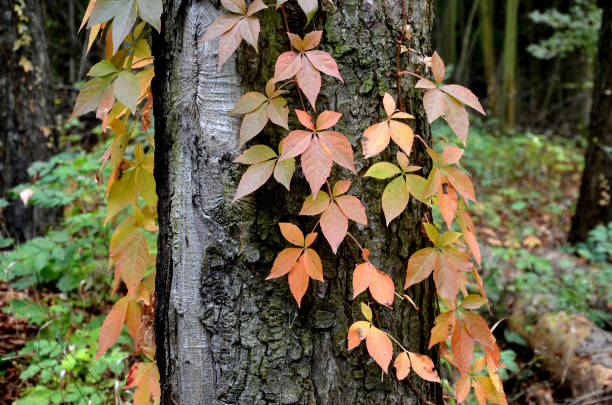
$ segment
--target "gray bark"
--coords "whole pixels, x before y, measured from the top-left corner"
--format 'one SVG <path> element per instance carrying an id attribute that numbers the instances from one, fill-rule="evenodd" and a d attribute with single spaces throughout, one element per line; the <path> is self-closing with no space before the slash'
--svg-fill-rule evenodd
<path id="1" fill-rule="evenodd" d="M 19 4 L 13 0 L 0 0 L 0 197 L 7 199 L 7 191 L 20 184 L 33 181 L 27 172 L 27 168 L 34 162 L 48 159 L 54 147 L 51 137 L 45 136 L 44 132 L 52 130 L 50 94 L 50 68 L 42 14 L 39 0 L 25 0 L 22 8 L 26 20 L 20 21 L 15 9 Z M 20 242 L 42 233 L 43 229 L 56 218 L 57 210 L 26 206 L 18 199 L 14 199 L 9 206 L 0 212 L 0 218 L 5 228 L 0 227 L 0 235 L 10 236 Z M 30 36 L 31 42 L 15 49 L 15 42 Z M 24 61 L 31 63 L 32 70 L 26 72 L 23 66 Z M 22 24 L 22 33 L 18 33 L 18 23 Z"/>
<path id="2" fill-rule="evenodd" d="M 161 376 L 163 404 L 311 404 L 344 404 L 419 403 L 409 384 L 387 376 L 381 381 L 381 369 L 369 358 L 363 345 L 349 353 L 345 342 L 349 324 L 360 319 L 359 302 L 366 301 L 365 294 L 352 301 L 352 272 L 356 264 L 345 240 L 335 257 L 320 235 L 314 247 L 322 256 L 326 283 L 312 282 L 298 310 L 284 278 L 265 282 L 276 253 L 285 247 L 276 223 L 288 220 L 310 230 L 316 219 L 296 215 L 309 190 L 302 173 L 295 174 L 290 194 L 272 180 L 256 193 L 231 205 L 231 199 L 244 168 L 231 162 L 237 155 L 239 119 L 227 117 L 234 104 L 246 90 L 261 90 L 273 73 L 274 62 L 280 53 L 289 49 L 280 14 L 270 9 L 258 14 L 262 24 L 259 55 L 246 46 L 217 73 L 217 41 L 197 44 L 207 27 L 220 12 L 209 2 L 173 1 L 166 1 L 161 35 L 154 39 L 156 74 L 153 84 L 156 137 L 155 176 L 157 181 L 159 224 L 156 300 L 157 360 Z M 395 43 L 401 22 L 401 1 L 336 0 L 334 8 L 327 1 L 306 30 L 325 29 L 320 48 L 330 52 L 338 62 L 345 84 L 325 76 L 317 108 L 334 110 L 345 114 L 336 129 L 348 136 L 355 149 L 358 171 L 369 166 L 360 153 L 360 139 L 364 129 L 382 117 L 381 98 L 385 91 L 395 95 Z M 380 204 L 384 183 L 367 180 L 335 167 L 332 179 L 349 178 L 355 183 L 351 191 L 367 206 L 369 226 L 359 229 L 352 224 L 350 230 L 372 250 L 372 262 L 392 275 L 398 288 L 404 284 L 407 258 L 425 244 L 419 224 L 427 208 L 412 201 L 403 216 L 386 228 Z M 438 358 L 426 348 L 436 311 L 434 286 L 431 280 L 408 290 L 421 309 L 415 312 L 407 303 L 396 301 L 393 310 L 377 308 L 381 326 L 399 338 L 408 349 Z M 433 17 L 430 1 L 406 1 L 406 12 L 414 33 L 408 45 L 420 55 L 430 55 L 430 30 Z M 418 93 L 407 84 L 402 92 L 407 110 L 416 116 L 415 131 L 428 140 L 430 133 Z M 441 404 L 441 386 L 411 376 L 409 380 L 423 398 Z M 254 141 L 274 146 L 286 134 L 270 126 Z M 291 2 L 287 3 L 290 26 L 299 33 L 304 24 L 303 14 Z M 424 73 L 415 55 L 402 57 L 402 68 Z M 414 161 L 426 165 L 424 150 L 417 145 Z M 294 98 L 289 105 L 298 108 L 299 101 Z"/>

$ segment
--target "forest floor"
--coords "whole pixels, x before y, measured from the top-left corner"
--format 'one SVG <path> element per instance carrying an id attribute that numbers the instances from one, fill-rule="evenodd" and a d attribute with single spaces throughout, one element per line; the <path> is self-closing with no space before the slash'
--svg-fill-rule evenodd
<path id="1" fill-rule="evenodd" d="M 49 173 L 37 182 L 35 193 L 39 202 L 52 200 L 64 207 L 65 223 L 46 235 L 23 244 L 16 250 L 4 252 L 0 257 L 0 359 L 0 405 L 7 404 L 20 397 L 16 404 L 65 403 L 102 404 L 128 400 L 129 394 L 121 389 L 127 373 L 126 361 L 130 348 L 129 338 L 123 336 L 117 346 L 95 361 L 97 333 L 111 302 L 108 289 L 110 279 L 106 269 L 106 251 L 110 237 L 109 230 L 102 225 L 105 213 L 102 198 L 95 182 L 102 146 L 89 153 L 80 152 L 59 154 L 47 167 Z M 511 300 L 523 295 L 545 296 L 548 302 L 546 309 L 581 314 L 606 330 L 612 329 L 611 298 L 606 288 L 612 281 L 612 267 L 607 262 L 606 252 L 612 245 L 612 228 L 594 233 L 588 243 L 570 248 L 565 242 L 578 192 L 583 152 L 573 141 L 527 133 L 501 136 L 488 135 L 485 129 L 472 129 L 463 163 L 473 177 L 479 202 L 471 206 L 480 241 L 485 247 L 483 274 L 492 305 L 491 323 L 510 316 Z M 508 369 L 503 375 L 510 404 L 552 404 L 563 399 L 566 392 L 541 367 L 541 362 L 522 337 L 502 323 L 496 331 Z M 585 284 L 578 276 L 560 277 L 555 267 L 560 261 L 571 267 L 588 266 L 598 270 L 596 280 Z M 469 398 L 468 403 L 475 404 L 475 398 Z"/>

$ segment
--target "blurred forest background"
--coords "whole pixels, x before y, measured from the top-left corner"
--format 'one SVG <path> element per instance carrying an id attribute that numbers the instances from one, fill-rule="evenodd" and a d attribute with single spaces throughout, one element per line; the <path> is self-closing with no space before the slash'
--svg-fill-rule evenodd
<path id="1" fill-rule="evenodd" d="M 503 320 L 495 330 L 507 368 L 502 376 L 510 404 L 591 404 L 612 402 L 612 292 L 612 212 L 610 194 L 612 135 L 599 133 L 601 122 L 612 114 L 611 102 L 598 98 L 597 88 L 612 87 L 612 32 L 609 9 L 602 19 L 602 7 L 612 7 L 594 0 L 437 0 L 433 46 L 447 63 L 447 80 L 469 87 L 481 100 L 489 116 L 472 124 L 466 168 L 474 178 L 480 202 L 474 207 L 478 237 L 484 247 L 483 277 L 493 306 L 488 321 Z M 104 185 L 100 188 L 96 180 L 110 174 L 99 170 L 99 159 L 109 144 L 94 116 L 67 121 L 87 72 L 103 50 L 89 44 L 85 30 L 78 31 L 88 0 L 0 0 L 0 307 L 0 404 L 87 403 L 97 404 L 124 403 L 131 397 L 122 388 L 127 374 L 130 340 L 126 337 L 99 359 L 94 361 L 98 331 L 111 303 L 107 253 L 111 230 L 105 225 Z M 604 191 L 593 196 L 585 187 L 579 200 L 585 157 L 587 170 Z M 452 376 L 446 376 L 445 387 L 452 396 Z M 446 135 L 441 125 L 432 129 Z M 599 47 L 599 35 L 608 39 Z"/>

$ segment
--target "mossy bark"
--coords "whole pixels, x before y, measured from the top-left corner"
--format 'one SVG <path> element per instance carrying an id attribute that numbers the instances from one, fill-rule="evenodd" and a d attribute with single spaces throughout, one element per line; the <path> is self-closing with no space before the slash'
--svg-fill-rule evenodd
<path id="1" fill-rule="evenodd" d="M 275 256 L 285 245 L 276 223 L 288 220 L 309 231 L 317 220 L 297 215 L 309 188 L 299 169 L 291 183 L 291 194 L 272 180 L 254 194 L 232 204 L 231 199 L 244 168 L 231 162 L 238 154 L 239 119 L 227 117 L 230 110 L 244 91 L 261 90 L 273 74 L 275 58 L 289 47 L 280 13 L 272 8 L 258 14 L 262 24 L 258 53 L 245 46 L 217 73 L 216 41 L 198 44 L 204 30 L 220 12 L 209 2 L 165 1 L 162 33 L 154 39 L 156 74 L 154 82 L 156 129 L 156 153 L 155 172 L 159 202 L 159 232 L 156 295 L 157 360 L 162 378 L 162 404 L 346 404 L 419 403 L 422 399 L 441 404 L 441 386 L 410 376 L 409 381 L 398 382 L 393 376 L 381 378 L 381 369 L 369 358 L 363 345 L 349 353 L 345 339 L 349 324 L 360 319 L 359 302 L 368 300 L 365 293 L 352 301 L 352 271 L 356 265 L 346 240 L 335 256 L 321 235 L 313 247 L 322 255 L 325 283 L 312 282 L 300 308 L 296 307 L 285 278 L 265 282 Z M 345 84 L 325 76 L 316 108 L 341 112 L 344 116 L 335 128 L 346 135 L 353 145 L 359 173 L 374 162 L 363 159 L 360 142 L 364 129 L 383 118 L 381 99 L 385 91 L 395 95 L 396 40 L 402 23 L 402 1 L 344 0 L 324 3 L 306 30 L 324 29 L 323 40 L 319 48 L 328 51 L 338 63 Z M 359 196 L 367 209 L 369 226 L 349 228 L 372 252 L 372 262 L 392 275 L 399 293 L 404 282 L 408 256 L 426 244 L 419 227 L 427 209 L 412 199 L 405 213 L 386 228 L 380 202 L 384 182 L 373 181 L 334 167 L 332 181 L 342 178 L 353 180 L 352 194 Z M 434 284 L 429 280 L 407 290 L 420 308 L 419 312 L 397 299 L 392 310 L 376 306 L 381 327 L 393 333 L 408 349 L 438 358 L 427 346 L 436 310 Z M 418 56 L 430 55 L 430 31 L 433 17 L 430 0 L 404 2 L 412 34 L 409 45 L 416 53 L 401 55 L 401 69 L 426 74 Z M 419 95 L 406 78 L 402 90 L 403 106 L 417 118 L 410 124 L 425 140 L 431 137 Z M 292 1 L 286 4 L 290 28 L 303 34 L 305 17 Z M 270 125 L 253 142 L 275 146 L 285 134 Z M 410 160 L 427 167 L 427 159 L 419 142 Z M 299 98 L 291 98 L 290 106 L 299 108 Z M 297 129 L 297 123 L 290 118 L 290 126 Z"/>
<path id="2" fill-rule="evenodd" d="M 51 113 L 51 84 L 49 60 L 40 0 L 0 0 L 0 198 L 9 199 L 11 204 L 0 211 L 0 220 L 4 226 L 0 227 L 0 236 L 10 237 L 18 241 L 29 239 L 42 233 L 47 225 L 55 221 L 59 213 L 57 209 L 43 209 L 31 206 L 25 206 L 21 200 L 8 198 L 8 191 L 15 186 L 33 181 L 26 169 L 34 162 L 48 159 L 55 148 L 53 137 Z"/>

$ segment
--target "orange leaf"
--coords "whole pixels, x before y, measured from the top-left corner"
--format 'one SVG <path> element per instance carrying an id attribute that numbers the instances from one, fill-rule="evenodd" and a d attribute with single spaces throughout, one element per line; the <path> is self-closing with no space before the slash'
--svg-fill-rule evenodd
<path id="1" fill-rule="evenodd" d="M 414 136 L 412 128 L 405 124 L 394 120 L 389 120 L 390 136 L 393 140 L 406 154 L 410 154 L 413 144 Z"/>
<path id="2" fill-rule="evenodd" d="M 367 218 L 365 210 L 360 200 L 356 197 L 349 195 L 341 195 L 343 196 L 336 197 L 335 201 L 338 205 L 345 216 L 354 221 L 367 226 Z"/>
<path id="3" fill-rule="evenodd" d="M 453 310 L 442 313 L 435 318 L 435 326 L 432 328 L 430 340 L 428 348 L 429 349 L 435 345 L 447 339 L 449 335 L 449 329 L 455 322 L 455 314 Z"/>
<path id="4" fill-rule="evenodd" d="M 307 234 L 305 240 L 305 247 L 307 247 L 311 245 L 317 237 L 318 233 L 314 232 Z"/>
<path id="5" fill-rule="evenodd" d="M 471 382 L 469 374 L 464 375 L 460 376 L 456 383 L 455 387 L 455 391 L 457 402 L 460 403 L 464 401 L 467 397 L 471 388 L 470 385 Z"/>
<path id="6" fill-rule="evenodd" d="M 440 382 L 440 379 L 435 369 L 433 362 L 430 357 L 418 353 L 408 352 L 413 369 L 417 375 L 423 379 L 428 381 L 435 382 Z"/>
<path id="7" fill-rule="evenodd" d="M 323 273 L 321 260 L 318 254 L 312 249 L 306 249 L 305 253 L 304 253 L 300 259 L 302 263 L 307 274 L 312 278 L 319 281 L 324 281 L 323 277 Z"/>
<path id="8" fill-rule="evenodd" d="M 240 134 L 239 147 L 240 147 L 260 133 L 268 122 L 268 107 L 267 103 L 264 103 L 254 111 L 244 115 L 240 130 Z"/>
<path id="9" fill-rule="evenodd" d="M 443 183 L 445 184 L 441 184 L 438 190 L 438 203 L 442 216 L 446 223 L 449 229 L 451 229 L 452 223 L 456 213 L 457 209 L 457 194 L 454 188 L 448 183 Z"/>
<path id="10" fill-rule="evenodd" d="M 339 165 L 348 169 L 355 173 L 355 169 L 352 146 L 346 137 L 340 133 L 333 131 L 325 131 L 317 133 L 321 141 L 327 148 L 331 152 L 333 160 Z"/>
<path id="11" fill-rule="evenodd" d="M 291 33 L 288 32 L 287 34 L 289 38 L 291 46 L 297 50 L 299 51 L 303 51 L 303 42 L 300 36 L 295 34 Z"/>
<path id="12" fill-rule="evenodd" d="M 392 358 L 393 350 L 392 342 L 386 334 L 381 330 L 371 326 L 366 337 L 366 346 L 369 354 L 377 363 L 381 367 L 385 373 L 387 373 L 389 364 Z"/>
<path id="13" fill-rule="evenodd" d="M 209 26 L 200 41 L 207 41 L 217 37 L 223 34 L 235 26 L 242 16 L 233 14 L 225 14 L 216 18 Z"/>
<path id="14" fill-rule="evenodd" d="M 295 225 L 291 223 L 279 223 L 280 230 L 285 239 L 291 243 L 298 246 L 304 246 L 304 237 L 302 231 Z"/>
<path id="15" fill-rule="evenodd" d="M 300 123 L 307 128 L 311 130 L 315 130 L 315 125 L 314 125 L 312 116 L 306 112 L 301 110 L 295 110 L 295 112 L 297 116 Z"/>
<path id="16" fill-rule="evenodd" d="M 427 91 L 423 97 L 423 103 L 428 120 L 430 124 L 438 118 L 443 115 L 445 110 L 447 109 L 446 104 L 444 93 L 436 88 Z"/>
<path id="17" fill-rule="evenodd" d="M 267 101 L 267 97 L 261 93 L 257 92 L 248 92 L 244 95 L 243 95 L 235 105 L 233 109 L 230 113 L 230 115 L 239 114 L 246 114 L 252 112 L 262 105 L 263 103 Z"/>
<path id="18" fill-rule="evenodd" d="M 350 187 L 352 181 L 348 180 L 338 180 L 334 185 L 332 192 L 333 196 L 336 197 L 346 193 Z"/>
<path id="19" fill-rule="evenodd" d="M 396 369 L 396 375 L 398 380 L 401 380 L 407 377 L 410 371 L 411 365 L 407 352 L 401 352 L 396 358 L 394 365 Z"/>
<path id="20" fill-rule="evenodd" d="M 140 333 L 140 329 L 142 322 L 142 304 L 134 300 L 129 300 L 127 308 L 126 317 L 125 322 L 129 333 L 134 341 L 139 345 L 141 341 Z"/>
<path id="21" fill-rule="evenodd" d="M 330 55 L 325 52 L 318 50 L 311 50 L 305 53 L 308 59 L 317 70 L 326 74 L 327 75 L 337 78 L 342 82 L 344 82 L 339 72 L 338 67 L 336 62 Z"/>
<path id="22" fill-rule="evenodd" d="M 414 253 L 409 259 L 407 269 L 407 275 L 404 289 L 405 289 L 423 280 L 429 276 L 433 270 L 437 257 L 436 251 L 432 248 L 424 248 Z"/>
<path id="23" fill-rule="evenodd" d="M 316 121 L 316 130 L 319 131 L 327 129 L 335 125 L 338 121 L 341 118 L 342 114 L 337 112 L 329 111 L 326 110 L 319 114 Z"/>
<path id="24" fill-rule="evenodd" d="M 279 161 L 281 161 L 298 156 L 306 151 L 309 146 L 310 146 L 312 138 L 312 133 L 307 131 L 299 130 L 295 130 L 290 132 L 287 137 L 283 139 L 281 157 L 280 155 Z"/>
<path id="25" fill-rule="evenodd" d="M 385 149 L 389 143 L 391 134 L 391 131 L 387 122 L 383 120 L 383 122 L 378 123 L 371 126 L 366 129 L 363 135 L 362 146 L 365 158 L 368 158 L 377 155 Z"/>
<path id="26" fill-rule="evenodd" d="M 454 84 L 441 86 L 441 90 L 452 96 L 458 100 L 462 103 L 474 109 L 483 115 L 487 115 L 486 114 L 478 100 L 478 98 L 468 89 L 462 86 Z"/>
<path id="27" fill-rule="evenodd" d="M 105 319 L 100 330 L 98 341 L 98 348 L 96 354 L 96 360 L 107 350 L 114 345 L 121 333 L 126 316 L 129 300 L 128 296 L 125 296 L 117 301 L 114 305 Z"/>
<path id="28" fill-rule="evenodd" d="M 446 108 L 444 118 L 448 125 L 453 131 L 462 141 L 465 146 L 469 127 L 469 119 L 467 111 L 463 105 L 451 96 L 445 95 Z"/>
<path id="29" fill-rule="evenodd" d="M 444 79 L 445 71 L 445 67 L 443 62 L 437 52 L 434 52 L 431 59 L 431 67 L 434 78 L 437 84 L 440 85 Z"/>
<path id="30" fill-rule="evenodd" d="M 280 277 L 286 274 L 291 270 L 303 251 L 303 249 L 299 248 L 286 248 L 279 253 L 275 259 L 270 274 L 266 279 L 266 280 Z"/>
<path id="31" fill-rule="evenodd" d="M 446 299 L 450 302 L 454 302 L 459 290 L 459 285 L 460 279 L 456 267 L 451 264 L 443 254 L 439 254 L 434 268 L 434 281 L 439 295 Z"/>
<path id="32" fill-rule="evenodd" d="M 229 58 L 233 54 L 240 44 L 242 37 L 237 23 L 233 28 L 226 32 L 222 35 L 219 41 L 218 50 L 219 60 L 218 67 L 218 71 L 220 71 L 221 67 Z"/>
<path id="33" fill-rule="evenodd" d="M 340 209 L 336 203 L 331 202 L 328 208 L 321 216 L 320 223 L 323 234 L 328 241 L 333 252 L 336 253 L 338 247 L 345 237 L 348 230 L 348 219 Z"/>
<path id="34" fill-rule="evenodd" d="M 348 350 L 351 350 L 359 345 L 361 341 L 367 337 L 371 324 L 370 322 L 362 321 L 357 321 L 350 326 L 348 332 L 347 341 L 348 339 Z"/>
<path id="35" fill-rule="evenodd" d="M 309 277 L 305 270 L 303 265 L 301 261 L 297 261 L 292 269 L 289 273 L 288 280 L 291 291 L 299 307 L 300 307 L 302 298 L 307 290 L 309 281 Z"/>
<path id="36" fill-rule="evenodd" d="M 319 30 L 317 31 L 313 31 L 308 33 L 304 36 L 303 43 L 303 47 L 305 51 L 307 51 L 317 46 L 320 42 L 322 34 L 323 31 Z"/>
<path id="37" fill-rule="evenodd" d="M 383 99 L 383 105 L 387 116 L 390 117 L 396 109 L 396 104 L 393 98 L 390 94 L 386 93 L 385 92 Z"/>
<path id="38" fill-rule="evenodd" d="M 308 196 L 304 202 L 301 210 L 299 214 L 302 215 L 317 215 L 321 213 L 327 209 L 330 202 L 330 198 L 328 194 L 324 191 L 320 191 L 314 199 L 312 195 Z"/>
<path id="39" fill-rule="evenodd" d="M 371 270 L 373 267 L 369 261 L 364 263 L 358 264 L 355 268 L 353 275 L 353 291 L 354 289 L 353 299 L 368 288 L 370 283 L 372 271 Z"/>
<path id="40" fill-rule="evenodd" d="M 444 170 L 446 174 L 449 181 L 456 190 L 465 198 L 469 200 L 476 201 L 474 189 L 472 182 L 468 176 L 460 170 L 454 167 L 445 167 Z"/>
<path id="41" fill-rule="evenodd" d="M 474 348 L 474 342 L 472 338 L 469 334 L 466 328 L 465 323 L 462 319 L 457 319 L 453 330 L 453 334 L 451 340 L 451 351 L 456 366 L 461 374 L 462 375 L 466 374 L 469 370 L 473 356 Z"/>
<path id="42" fill-rule="evenodd" d="M 269 179 L 273 172 L 275 165 L 275 160 L 268 160 L 251 166 L 245 171 L 239 183 L 232 201 L 233 202 L 255 191 L 263 185 Z"/>
<path id="43" fill-rule="evenodd" d="M 294 51 L 285 52 L 278 57 L 275 66 L 275 70 L 274 79 L 276 82 L 280 81 L 287 80 L 296 75 L 302 64 L 302 56 Z"/>
<path id="44" fill-rule="evenodd" d="M 441 157 L 441 164 L 446 165 L 458 163 L 464 152 L 464 150 L 458 147 L 454 146 L 447 146 L 443 151 Z"/>
<path id="45" fill-rule="evenodd" d="M 369 287 L 373 298 L 378 302 L 383 305 L 389 306 L 393 304 L 394 294 L 394 285 L 392 280 L 390 276 L 383 272 L 377 269 L 372 266 L 371 273 L 371 278 Z"/>
<path id="46" fill-rule="evenodd" d="M 322 147 L 317 139 L 313 139 L 308 148 L 303 154 L 301 160 L 302 166 L 302 170 L 311 188 L 313 195 L 316 195 L 329 176 L 332 165 L 332 156 Z"/>

